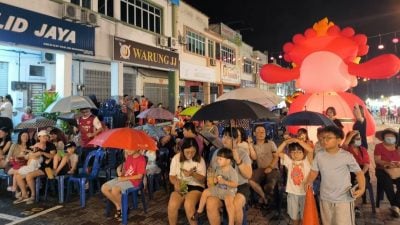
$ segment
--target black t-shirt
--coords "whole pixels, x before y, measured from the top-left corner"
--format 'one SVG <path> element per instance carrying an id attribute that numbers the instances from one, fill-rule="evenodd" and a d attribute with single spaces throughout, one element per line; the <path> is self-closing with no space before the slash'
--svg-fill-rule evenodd
<path id="1" fill-rule="evenodd" d="M 57 151 L 56 148 L 56 147 L 53 143 L 49 142 L 46 142 L 46 148 L 43 150 L 42 151 L 46 153 L 50 153 L 52 151 Z M 47 167 L 49 167 L 53 168 L 53 160 L 51 160 L 49 164 L 45 164 L 47 163 L 45 162 L 48 158 L 43 155 L 42 158 L 43 156 L 43 163 L 42 161 L 40 169 L 43 170 Z"/>
<path id="2" fill-rule="evenodd" d="M 367 137 L 366 133 L 367 127 L 366 119 L 362 122 L 358 120 L 357 119 L 353 126 L 353 130 L 358 130 L 360 132 L 361 140 L 361 146 L 366 147 L 364 148 L 368 149 Z"/>

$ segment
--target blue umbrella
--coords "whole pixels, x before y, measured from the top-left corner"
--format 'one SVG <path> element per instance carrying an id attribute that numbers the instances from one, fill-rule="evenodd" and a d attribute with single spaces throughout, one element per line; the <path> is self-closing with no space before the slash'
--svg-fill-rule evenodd
<path id="1" fill-rule="evenodd" d="M 324 115 L 320 113 L 316 112 L 308 111 L 303 111 L 299 112 L 293 113 L 287 116 L 282 120 L 282 124 L 286 126 L 290 125 L 301 126 L 327 126 L 334 125 L 336 126 L 334 122 Z"/>

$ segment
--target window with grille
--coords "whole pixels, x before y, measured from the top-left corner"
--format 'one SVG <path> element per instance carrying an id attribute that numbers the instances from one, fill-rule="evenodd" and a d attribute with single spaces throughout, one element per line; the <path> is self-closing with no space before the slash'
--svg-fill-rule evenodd
<path id="1" fill-rule="evenodd" d="M 186 32 L 186 39 L 187 41 L 186 50 L 193 53 L 200 55 L 205 56 L 205 37 L 198 33 L 188 30 Z"/>
<path id="2" fill-rule="evenodd" d="M 251 74 L 252 72 L 252 64 L 250 60 L 244 60 L 243 71 L 245 73 Z"/>
<path id="3" fill-rule="evenodd" d="M 115 16 L 113 15 L 114 5 L 114 0 L 98 0 L 98 12 L 107 16 L 111 17 Z"/>
<path id="4" fill-rule="evenodd" d="M 236 63 L 236 61 L 235 50 L 233 49 L 222 45 L 221 48 L 221 52 L 222 60 L 227 63 L 235 65 Z"/>
<path id="5" fill-rule="evenodd" d="M 214 41 L 210 40 L 208 40 L 208 57 L 211 58 L 215 58 L 215 46 Z"/>
<path id="6" fill-rule="evenodd" d="M 159 34 L 161 34 L 161 23 L 162 13 L 161 8 L 155 6 L 151 4 L 146 1 L 140 0 L 121 0 L 121 20 L 128 23 L 143 29 Z"/>
<path id="7" fill-rule="evenodd" d="M 96 95 L 97 100 L 101 102 L 103 102 L 111 97 L 111 72 L 107 71 L 88 70 L 84 70 L 84 84 L 85 86 L 84 95 Z"/>
<path id="8" fill-rule="evenodd" d="M 84 8 L 91 9 L 91 0 L 71 0 L 71 4 L 72 3 L 76 5 L 80 6 Z"/>

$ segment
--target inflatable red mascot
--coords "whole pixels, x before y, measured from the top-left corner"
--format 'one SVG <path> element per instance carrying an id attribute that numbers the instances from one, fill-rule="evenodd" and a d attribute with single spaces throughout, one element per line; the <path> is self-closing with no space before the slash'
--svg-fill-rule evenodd
<path id="1" fill-rule="evenodd" d="M 367 37 L 362 34 L 355 34 L 354 28 L 348 27 L 341 29 L 326 18 L 324 18 L 305 31 L 304 34 L 298 34 L 294 35 L 292 41 L 284 44 L 283 48 L 285 61 L 292 63 L 293 69 L 286 69 L 274 64 L 265 64 L 261 70 L 260 76 L 265 82 L 272 83 L 280 83 L 296 79 L 296 87 L 300 88 L 306 93 L 294 101 L 291 105 L 288 114 L 304 110 L 313 111 L 324 113 L 327 107 L 331 106 L 335 107 L 337 113 L 336 117 L 340 119 L 346 118 L 348 122 L 343 123 L 345 126 L 345 131 L 351 130 L 353 115 L 352 110 L 356 103 L 363 106 L 365 117 L 367 121 L 367 136 L 375 134 L 375 124 L 363 101 L 356 96 L 345 91 L 357 85 L 357 77 L 373 79 L 386 79 L 397 74 L 400 68 L 400 60 L 396 55 L 390 54 L 384 54 L 371 59 L 363 63 L 359 63 L 362 56 L 368 53 Z"/>

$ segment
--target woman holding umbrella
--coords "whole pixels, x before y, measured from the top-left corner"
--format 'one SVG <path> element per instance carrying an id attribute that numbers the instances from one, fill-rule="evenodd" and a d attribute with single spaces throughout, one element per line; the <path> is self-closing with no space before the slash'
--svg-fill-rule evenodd
<path id="1" fill-rule="evenodd" d="M 124 150 L 125 156 L 125 162 L 117 168 L 117 173 L 118 177 L 111 180 L 102 185 L 101 190 L 105 197 L 109 199 L 116 207 L 116 212 L 114 216 L 118 221 L 122 221 L 121 202 L 121 192 L 130 188 L 137 187 L 141 184 L 143 177 L 146 173 L 146 161 L 144 157 L 139 150 Z"/>
<path id="2" fill-rule="evenodd" d="M 204 159 L 200 156 L 197 142 L 195 138 L 184 138 L 181 147 L 182 150 L 173 157 L 171 162 L 170 169 L 169 178 L 174 187 L 174 190 L 171 194 L 168 205 L 168 219 L 170 225 L 176 225 L 178 218 L 178 211 L 182 204 L 183 203 L 188 222 L 192 225 L 196 225 L 197 221 L 190 220 L 196 210 L 196 206 L 198 203 L 205 185 L 206 167 Z"/>

